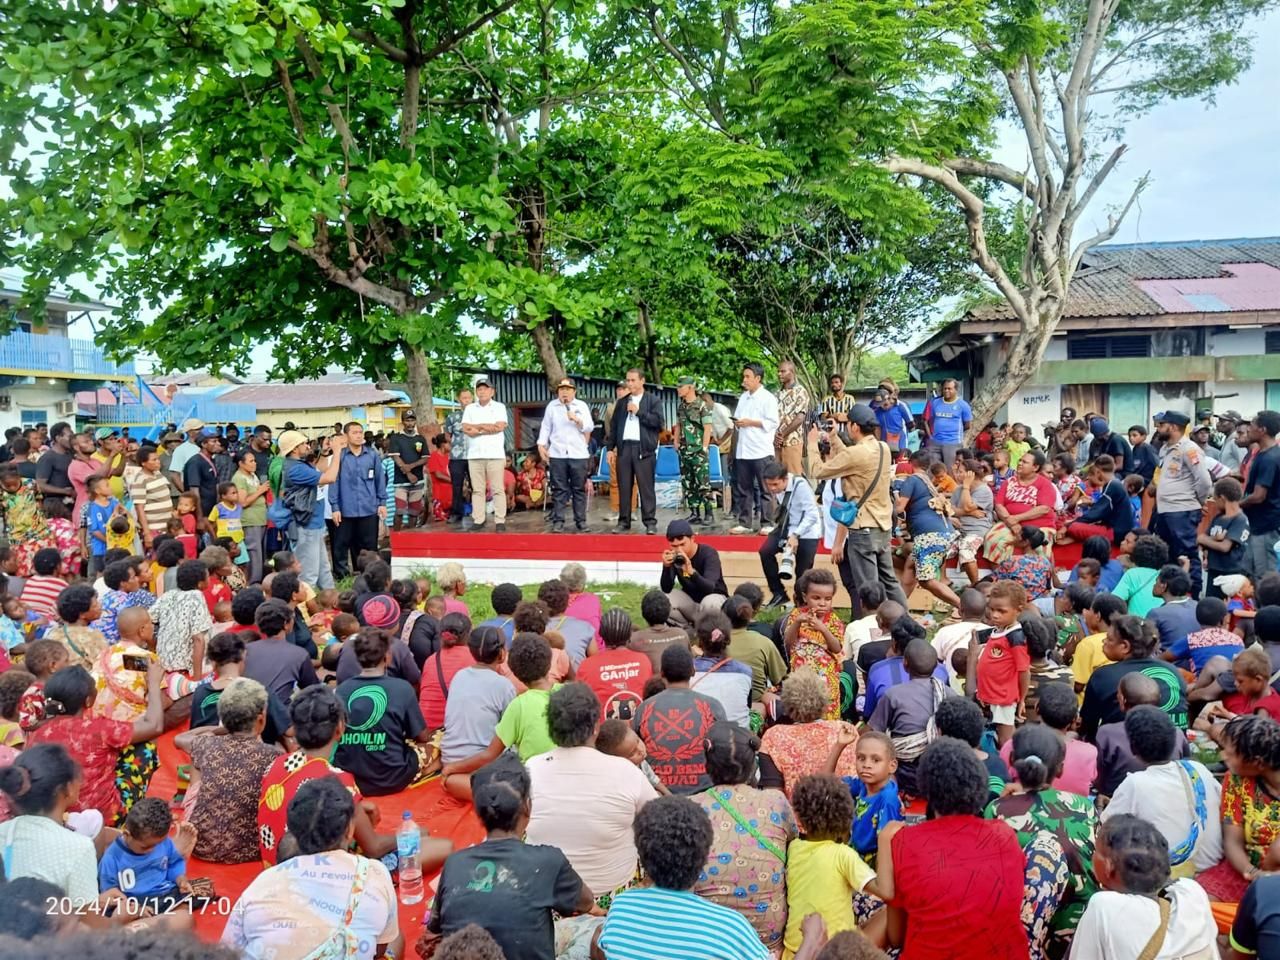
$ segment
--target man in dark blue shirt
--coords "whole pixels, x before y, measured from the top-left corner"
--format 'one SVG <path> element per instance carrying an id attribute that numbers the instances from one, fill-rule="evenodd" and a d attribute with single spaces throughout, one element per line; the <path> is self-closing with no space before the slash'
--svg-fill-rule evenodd
<path id="1" fill-rule="evenodd" d="M 333 483 L 337 478 L 346 443 L 345 435 L 335 436 L 331 442 L 332 455 L 326 459 L 322 456 L 316 460 L 323 470 L 306 461 L 312 449 L 310 441 L 299 431 L 287 430 L 279 438 L 278 449 L 285 462 L 280 495 L 286 503 L 310 501 L 313 506 L 306 517 L 295 515 L 288 531 L 296 558 L 302 566 L 301 579 L 317 589 L 333 588 L 334 582 L 328 551 L 325 544 L 325 527 L 324 505 L 318 499 L 318 486 Z"/>
<path id="2" fill-rule="evenodd" d="M 343 432 L 348 446 L 340 459 L 337 481 L 327 490 L 335 527 L 333 549 L 334 576 L 345 578 L 362 550 L 376 551 L 380 532 L 386 517 L 386 476 L 380 455 L 365 443 L 365 435 L 361 423 L 353 421 L 344 425 Z"/>

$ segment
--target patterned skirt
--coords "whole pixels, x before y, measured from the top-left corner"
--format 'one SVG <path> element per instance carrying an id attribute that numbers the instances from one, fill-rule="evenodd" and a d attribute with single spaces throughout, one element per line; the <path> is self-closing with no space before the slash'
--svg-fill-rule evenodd
<path id="1" fill-rule="evenodd" d="M 121 799 L 120 811 L 115 825 L 121 823 L 133 805 L 145 796 L 151 779 L 159 765 L 157 744 L 152 740 L 141 743 L 129 745 L 121 750 L 116 768 L 115 783 Z"/>

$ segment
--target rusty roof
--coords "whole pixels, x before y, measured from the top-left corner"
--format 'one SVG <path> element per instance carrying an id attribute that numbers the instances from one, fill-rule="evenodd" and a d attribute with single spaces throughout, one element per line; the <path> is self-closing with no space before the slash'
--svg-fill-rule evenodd
<path id="1" fill-rule="evenodd" d="M 251 384 L 235 387 L 219 394 L 216 401 L 227 404 L 252 404 L 262 411 L 332 409 L 363 406 L 371 404 L 387 404 L 401 402 L 402 398 L 400 394 L 380 389 L 370 384 L 322 383 L 284 383 L 280 384 Z"/>
<path id="2" fill-rule="evenodd" d="M 1135 317 L 1179 313 L 1280 309 L 1280 237 L 1104 245 L 1093 249 L 1085 256 L 1071 284 L 1065 317 Z M 996 320 L 1012 317 L 1012 311 L 1003 303 L 981 305 L 967 313 L 967 320 Z"/>

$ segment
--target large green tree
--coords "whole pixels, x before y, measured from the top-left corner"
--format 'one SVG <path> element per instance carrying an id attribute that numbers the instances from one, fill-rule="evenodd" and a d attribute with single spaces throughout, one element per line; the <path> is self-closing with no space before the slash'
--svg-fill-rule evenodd
<path id="1" fill-rule="evenodd" d="M 607 169 L 632 97 L 632 60 L 600 46 L 592 32 L 604 20 L 595 6 L 569 0 L 406 0 L 371 4 L 334 0 L 178 0 L 108 6 L 89 0 L 32 0 L 0 17 L 0 170 L 13 194 L 0 208 L 5 259 L 26 269 L 30 299 L 86 274 L 122 307 L 103 337 L 116 351 L 149 350 L 166 366 L 242 367 L 253 345 L 275 339 L 278 375 L 308 374 L 335 362 L 385 377 L 403 365 L 415 402 L 430 409 L 430 362 L 464 362 L 473 344 L 459 333 L 463 316 L 529 337 L 550 378 L 560 374 L 556 335 L 595 323 L 607 306 L 597 291 L 574 284 L 571 243 L 556 233 L 563 214 L 599 202 L 589 184 Z"/>

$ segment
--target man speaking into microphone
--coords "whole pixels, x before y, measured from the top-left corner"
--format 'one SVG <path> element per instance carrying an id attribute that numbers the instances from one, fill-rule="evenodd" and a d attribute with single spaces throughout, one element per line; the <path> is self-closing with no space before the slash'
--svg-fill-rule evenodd
<path id="1" fill-rule="evenodd" d="M 549 465 L 552 499 L 552 533 L 564 532 L 564 508 L 572 496 L 575 527 L 580 532 L 587 530 L 586 509 L 586 483 L 590 468 L 588 441 L 594 428 L 589 406 L 576 398 L 576 384 L 566 376 L 557 383 L 557 399 L 550 402 L 545 411 L 539 433 L 537 444 L 540 456 Z"/>

